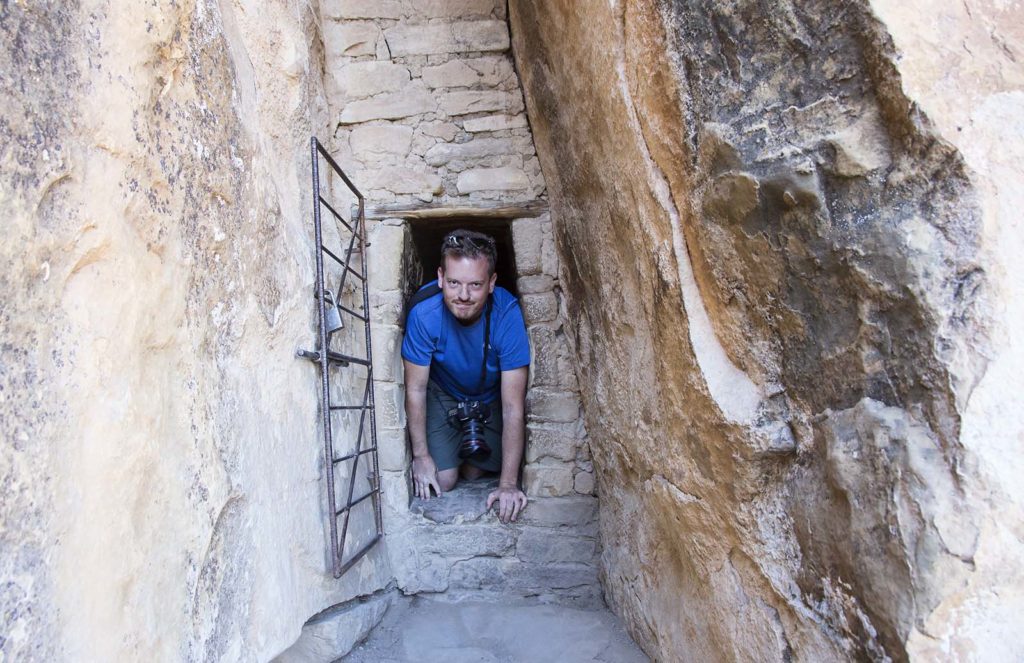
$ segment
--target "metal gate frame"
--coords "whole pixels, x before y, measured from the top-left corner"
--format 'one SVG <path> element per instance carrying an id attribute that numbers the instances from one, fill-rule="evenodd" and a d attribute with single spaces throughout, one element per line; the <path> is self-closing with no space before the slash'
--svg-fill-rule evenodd
<path id="1" fill-rule="evenodd" d="M 321 377 L 321 417 L 324 440 L 331 561 L 334 577 L 338 578 L 365 556 L 383 537 L 383 530 L 373 382 L 372 353 L 367 276 L 367 248 L 365 218 L 365 199 L 316 137 L 311 137 L 314 230 L 316 246 L 316 294 L 319 328 L 318 351 L 299 350 L 297 354 L 319 364 Z M 326 326 L 327 308 L 324 262 L 326 256 L 342 268 L 341 279 L 334 305 L 340 313 L 359 319 L 364 324 L 366 358 L 359 357 L 329 350 L 330 334 Z M 332 405 L 330 388 L 330 367 L 349 367 L 354 365 L 366 367 L 366 386 L 360 404 Z M 358 200 L 357 212 L 351 223 L 345 220 L 321 193 L 319 160 L 321 156 Z M 346 560 L 342 559 L 352 508 L 368 499 L 372 502 L 376 527 L 375 537 Z M 341 457 L 335 457 L 331 412 L 357 409 L 360 413 L 358 431 L 353 451 Z M 333 218 L 353 234 L 342 256 L 323 245 L 321 209 L 325 207 Z M 340 304 L 341 293 L 350 274 L 362 284 L 362 313 Z M 343 462 L 353 463 L 343 507 L 338 503 L 335 487 L 335 466 Z M 361 496 L 353 497 L 360 457 L 369 454 L 372 466 L 367 477 L 371 489 Z M 369 445 L 362 447 L 367 416 L 369 420 Z M 354 251 L 360 255 L 359 271 L 352 267 L 351 261 Z M 338 518 L 344 516 L 339 537 Z"/>

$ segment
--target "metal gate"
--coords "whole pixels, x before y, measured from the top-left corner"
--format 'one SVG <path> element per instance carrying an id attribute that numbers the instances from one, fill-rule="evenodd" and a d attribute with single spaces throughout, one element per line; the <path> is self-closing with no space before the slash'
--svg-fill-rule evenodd
<path id="1" fill-rule="evenodd" d="M 321 421 L 324 439 L 328 529 L 330 534 L 330 552 L 334 576 L 338 578 L 370 551 L 383 535 L 373 384 L 372 354 L 367 275 L 367 246 L 363 196 L 317 139 L 313 136 L 311 143 L 314 234 L 317 247 L 315 297 L 317 304 L 319 331 L 317 351 L 299 350 L 298 355 L 319 364 L 321 380 Z M 354 516 L 369 517 L 356 507 L 372 504 L 373 528 L 364 528 L 376 533 L 367 541 L 350 540 Z M 351 207 L 339 204 L 335 197 L 344 194 L 354 196 L 358 201 L 354 217 L 347 220 L 337 211 Z M 326 228 L 339 245 L 330 249 L 322 219 L 324 209 L 335 224 Z M 364 380 L 360 402 L 334 403 L 332 385 L 338 393 L 337 400 L 342 401 L 359 391 L 359 381 Z M 320 158 L 330 167 L 325 172 L 326 182 L 321 181 Z M 363 325 L 360 335 L 357 325 L 346 327 L 346 317 Z M 361 482 L 359 471 L 362 459 L 367 471 Z M 352 265 L 357 256 L 358 268 Z"/>

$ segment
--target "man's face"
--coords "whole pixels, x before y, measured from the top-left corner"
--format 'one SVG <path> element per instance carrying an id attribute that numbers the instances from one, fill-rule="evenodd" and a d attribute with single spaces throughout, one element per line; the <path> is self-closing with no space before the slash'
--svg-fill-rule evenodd
<path id="1" fill-rule="evenodd" d="M 488 274 L 488 260 L 483 257 L 473 258 L 463 257 L 459 258 L 447 257 L 443 268 L 438 268 L 438 278 L 441 285 L 444 301 L 450 312 L 462 323 L 472 323 L 481 315 L 488 297 L 494 290 L 497 274 Z"/>

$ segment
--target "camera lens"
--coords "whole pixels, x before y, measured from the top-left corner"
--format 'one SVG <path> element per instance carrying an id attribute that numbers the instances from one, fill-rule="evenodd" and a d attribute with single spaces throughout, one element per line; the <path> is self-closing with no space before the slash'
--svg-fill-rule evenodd
<path id="1" fill-rule="evenodd" d="M 474 460 L 481 461 L 486 459 L 491 455 L 491 450 L 485 441 L 484 436 L 484 425 L 480 420 L 475 418 L 466 420 L 462 422 L 462 439 L 458 451 L 459 458 L 463 460 Z"/>

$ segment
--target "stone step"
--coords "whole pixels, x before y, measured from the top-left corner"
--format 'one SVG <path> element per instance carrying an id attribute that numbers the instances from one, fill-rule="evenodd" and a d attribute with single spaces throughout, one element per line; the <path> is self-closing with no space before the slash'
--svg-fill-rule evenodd
<path id="1" fill-rule="evenodd" d="M 496 479 L 463 482 L 451 492 L 428 500 L 415 499 L 410 508 L 412 516 L 410 526 L 401 533 L 403 549 L 411 552 L 399 563 L 404 567 L 399 575 L 399 586 L 406 594 L 425 592 L 440 594 L 451 600 L 510 598 L 539 598 L 543 601 L 597 608 L 603 604 L 598 576 L 597 499 L 591 496 L 577 495 L 562 497 L 532 498 L 516 523 L 501 524 L 493 507 L 489 512 L 485 507 L 487 496 L 497 485 Z"/>

